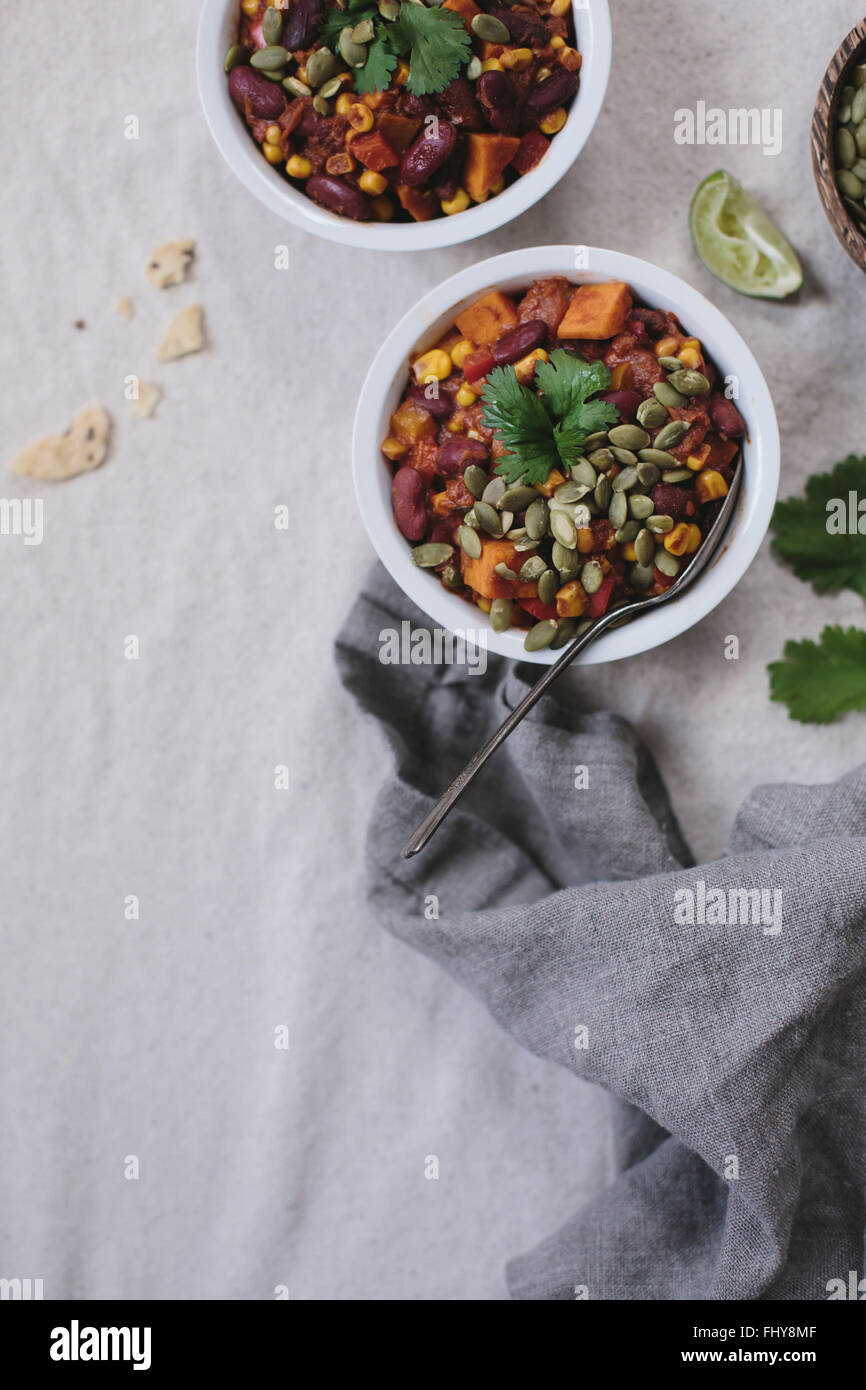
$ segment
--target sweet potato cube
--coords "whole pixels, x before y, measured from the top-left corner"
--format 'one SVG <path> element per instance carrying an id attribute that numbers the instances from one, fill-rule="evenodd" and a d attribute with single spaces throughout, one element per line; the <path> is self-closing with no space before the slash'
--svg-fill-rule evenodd
<path id="1" fill-rule="evenodd" d="M 575 580 L 567 583 L 559 589 L 556 595 L 556 610 L 559 617 L 568 618 L 580 617 L 584 611 L 586 595 L 579 581 Z"/>
<path id="2" fill-rule="evenodd" d="M 390 425 L 390 435 L 410 446 L 422 439 L 432 436 L 436 429 L 436 423 L 432 415 L 417 402 L 407 398 L 392 415 Z"/>
<path id="3" fill-rule="evenodd" d="M 481 12 L 480 8 L 474 3 L 474 0 L 443 0 L 443 7 L 460 14 L 464 19 L 466 28 L 471 31 L 471 21 L 473 17 Z"/>
<path id="4" fill-rule="evenodd" d="M 378 119 L 376 127 L 391 148 L 401 154 L 407 149 L 414 139 L 420 128 L 421 120 L 411 117 L 404 116 L 391 112 L 384 112 Z"/>
<path id="5" fill-rule="evenodd" d="M 420 187 L 411 187 L 404 184 L 398 183 L 395 190 L 402 206 L 416 221 L 422 221 L 431 220 L 436 214 L 438 210 L 438 202 L 431 191 Z"/>
<path id="6" fill-rule="evenodd" d="M 369 169 L 380 173 L 383 169 L 396 166 L 400 161 L 400 155 L 391 145 L 380 130 L 374 129 L 353 139 L 350 146 L 351 154 Z"/>
<path id="7" fill-rule="evenodd" d="M 507 581 L 495 572 L 495 566 L 501 562 L 517 573 L 527 557 L 525 553 L 517 552 L 513 543 L 506 539 L 482 538 L 482 555 L 477 559 L 472 559 L 461 550 L 461 560 L 464 583 L 485 598 L 511 598 L 534 597 L 537 593 L 537 582 Z"/>
<path id="8" fill-rule="evenodd" d="M 517 325 L 518 319 L 515 303 L 510 297 L 499 291 L 492 291 L 469 306 L 456 316 L 456 323 L 462 335 L 478 346 L 485 346 L 494 342 L 507 330 Z"/>
<path id="9" fill-rule="evenodd" d="M 621 332 L 631 313 L 632 299 L 628 285 L 623 282 L 613 282 L 581 285 L 575 292 L 557 331 L 560 338 L 607 339 Z"/>
<path id="10" fill-rule="evenodd" d="M 520 145 L 520 138 L 494 133 L 470 133 L 467 138 L 468 151 L 463 170 L 463 185 L 475 202 L 483 200 L 506 167 L 516 155 Z"/>

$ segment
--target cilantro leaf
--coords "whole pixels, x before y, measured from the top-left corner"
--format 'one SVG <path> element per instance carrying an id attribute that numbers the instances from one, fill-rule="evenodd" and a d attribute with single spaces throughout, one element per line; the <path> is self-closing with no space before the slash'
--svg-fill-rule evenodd
<path id="1" fill-rule="evenodd" d="M 860 498 L 866 503 L 866 458 L 849 455 L 830 472 L 812 475 L 808 480 L 804 498 L 793 498 L 777 504 L 772 522 L 776 535 L 772 543 L 774 550 L 791 565 L 799 578 L 811 582 L 817 593 L 845 587 L 852 589 L 866 599 L 866 505 L 858 512 Z M 848 529 L 853 520 L 853 533 Z"/>
<path id="2" fill-rule="evenodd" d="M 388 33 L 385 27 L 380 25 L 376 34 L 369 46 L 367 60 L 363 67 L 355 72 L 355 87 L 358 92 L 384 91 L 388 87 L 391 75 L 397 65 L 398 59 L 391 47 Z"/>
<path id="3" fill-rule="evenodd" d="M 405 88 L 413 95 L 431 94 L 443 90 L 460 72 L 471 56 L 471 39 L 461 14 L 438 5 L 430 8 L 403 0 L 397 20 L 389 26 L 394 48 L 400 53 L 410 52 L 410 69 Z"/>
<path id="4" fill-rule="evenodd" d="M 537 363 L 535 381 L 544 394 L 552 414 L 559 419 L 565 419 L 575 407 L 581 406 L 589 396 L 607 389 L 610 384 L 610 372 L 603 362 L 598 361 L 591 363 L 563 349 L 555 349 L 550 354 L 549 361 Z"/>
<path id="5" fill-rule="evenodd" d="M 496 432 L 506 451 L 495 472 L 505 477 L 509 485 L 524 479 L 528 485 L 545 481 L 550 471 L 559 461 L 551 419 L 540 398 L 529 388 L 518 381 L 513 367 L 494 367 L 487 375 L 482 391 L 483 406 L 482 423 Z"/>
<path id="6" fill-rule="evenodd" d="M 787 704 L 791 718 L 804 722 L 827 723 L 845 711 L 866 709 L 866 632 L 853 627 L 827 626 L 822 633 L 819 645 L 810 640 L 787 642 L 784 649 L 784 659 L 770 664 L 771 698 Z"/>

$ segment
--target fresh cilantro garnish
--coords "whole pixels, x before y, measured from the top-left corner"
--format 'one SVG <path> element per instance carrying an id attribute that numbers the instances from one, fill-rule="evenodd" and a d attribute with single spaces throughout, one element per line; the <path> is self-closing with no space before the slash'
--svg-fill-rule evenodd
<path id="1" fill-rule="evenodd" d="M 482 392 L 484 425 L 496 432 L 506 452 L 494 471 L 511 484 L 522 480 L 529 485 L 545 482 L 552 469 L 562 466 L 568 469 L 579 459 L 589 434 L 613 424 L 619 417 L 619 411 L 612 403 L 586 398 L 610 386 L 610 373 L 602 362 L 589 363 L 564 349 L 555 349 L 548 360 L 537 365 L 534 379 L 543 396 L 518 381 L 513 367 L 497 367 L 488 372 Z"/>
<path id="2" fill-rule="evenodd" d="M 863 530 L 859 530 L 857 508 L 859 499 L 866 499 L 866 457 L 849 456 L 828 473 L 814 474 L 807 482 L 805 496 L 778 503 L 775 509 L 772 523 L 777 533 L 772 543 L 777 553 L 790 563 L 799 578 L 812 583 L 817 592 L 849 587 L 866 599 L 866 517 L 863 518 Z M 853 528 L 851 515 L 851 493 L 855 494 Z"/>
<path id="3" fill-rule="evenodd" d="M 355 86 L 357 91 L 364 92 L 384 91 L 388 87 L 392 73 L 397 66 L 398 58 L 391 48 L 388 34 L 380 27 L 368 49 L 368 57 L 364 66 L 355 72 Z"/>
<path id="4" fill-rule="evenodd" d="M 824 723 L 847 711 L 866 709 L 866 632 L 853 627 L 828 626 L 824 629 L 819 643 L 809 640 L 786 642 L 784 659 L 770 664 L 771 698 L 786 703 L 791 717 L 800 721 Z"/>
<path id="5" fill-rule="evenodd" d="M 388 27 L 393 45 L 400 54 L 410 53 L 409 73 L 406 85 L 408 91 L 415 95 L 432 94 L 443 90 L 460 72 L 471 56 L 471 38 L 461 14 L 438 5 L 431 8 L 409 2 L 402 3 L 397 20 Z"/>

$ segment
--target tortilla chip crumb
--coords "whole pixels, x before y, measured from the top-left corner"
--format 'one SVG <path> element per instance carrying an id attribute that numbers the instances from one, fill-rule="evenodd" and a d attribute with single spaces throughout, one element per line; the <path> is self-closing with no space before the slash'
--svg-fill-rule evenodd
<path id="1" fill-rule="evenodd" d="M 134 305 L 131 296 L 125 296 L 118 299 L 115 303 L 114 310 L 124 321 L 129 322 L 134 318 Z"/>
<path id="2" fill-rule="evenodd" d="M 204 345 L 203 310 L 200 304 L 192 304 L 181 311 L 172 322 L 157 354 L 157 360 L 161 362 L 173 361 L 183 356 L 200 351 Z"/>
<path id="3" fill-rule="evenodd" d="M 130 400 L 130 413 L 134 419 L 146 419 L 152 417 L 162 397 L 162 390 L 156 384 L 140 380 L 138 388 L 138 398 Z"/>
<path id="4" fill-rule="evenodd" d="M 156 288 L 162 289 L 183 283 L 195 254 L 196 242 L 192 237 L 177 241 L 165 243 L 153 253 L 146 268 L 146 276 Z"/>
<path id="5" fill-rule="evenodd" d="M 59 436 L 46 436 L 25 447 L 11 462 L 12 473 L 26 475 L 48 481 L 59 481 L 96 469 L 105 461 L 108 451 L 111 422 L 108 413 L 100 405 L 90 405 L 80 411 L 63 434 Z"/>

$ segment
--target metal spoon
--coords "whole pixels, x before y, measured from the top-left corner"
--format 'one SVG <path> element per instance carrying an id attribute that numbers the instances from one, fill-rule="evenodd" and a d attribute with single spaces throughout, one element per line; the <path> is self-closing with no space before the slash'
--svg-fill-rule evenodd
<path id="1" fill-rule="evenodd" d="M 595 621 L 592 627 L 570 643 L 556 662 L 551 665 L 486 743 L 475 753 L 412 835 L 402 850 L 402 858 L 410 858 L 422 850 L 486 762 L 559 676 L 586 647 L 610 627 L 629 616 L 642 614 L 675 600 L 703 574 L 719 550 L 740 493 L 743 469 L 742 463 L 736 470 L 728 493 L 716 519 L 692 562 L 666 591 L 649 599 L 637 599 L 621 607 L 609 611 Z"/>

